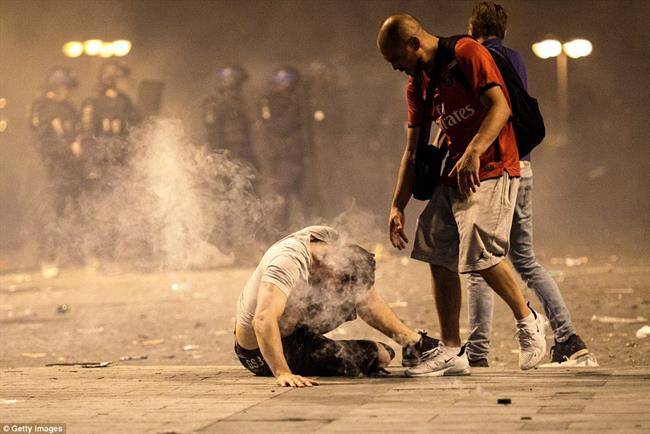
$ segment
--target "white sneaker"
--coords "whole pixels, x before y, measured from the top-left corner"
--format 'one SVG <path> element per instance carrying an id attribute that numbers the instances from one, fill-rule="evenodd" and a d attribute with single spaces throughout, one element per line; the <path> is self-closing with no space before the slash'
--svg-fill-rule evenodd
<path id="1" fill-rule="evenodd" d="M 465 346 L 461 347 L 460 352 L 457 354 L 441 342 L 438 347 L 433 349 L 430 357 L 425 360 L 414 367 L 410 368 L 405 371 L 405 376 L 410 377 L 437 376 L 447 376 L 470 375 L 469 363 L 465 349 Z"/>
<path id="2" fill-rule="evenodd" d="M 527 324 L 516 324 L 517 330 L 515 334 L 518 339 L 520 348 L 519 353 L 519 366 L 521 370 L 528 370 L 534 368 L 540 364 L 546 353 L 546 346 L 545 331 L 546 319 L 531 308 L 532 313 L 535 321 Z"/>

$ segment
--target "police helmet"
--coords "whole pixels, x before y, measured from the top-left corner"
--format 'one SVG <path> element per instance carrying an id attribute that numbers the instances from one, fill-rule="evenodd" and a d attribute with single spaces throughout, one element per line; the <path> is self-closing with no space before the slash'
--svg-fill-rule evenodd
<path id="1" fill-rule="evenodd" d="M 69 68 L 61 66 L 54 66 L 47 72 L 45 80 L 44 87 L 47 90 L 53 90 L 60 87 L 75 88 L 78 84 L 78 82 L 75 75 Z"/>
<path id="2" fill-rule="evenodd" d="M 273 72 L 271 81 L 273 85 L 279 88 L 289 89 L 295 87 L 300 80 L 300 72 L 296 68 L 292 66 L 285 65 L 278 68 Z"/>
<path id="3" fill-rule="evenodd" d="M 101 86 L 106 87 L 113 87 L 119 78 L 125 78 L 129 76 L 131 72 L 130 68 L 123 63 L 116 60 L 109 60 L 103 64 L 100 70 L 99 77 L 99 82 Z"/>
<path id="4" fill-rule="evenodd" d="M 230 64 L 219 68 L 216 71 L 216 84 L 217 88 L 234 88 L 239 86 L 249 78 L 248 73 L 240 64 Z"/>

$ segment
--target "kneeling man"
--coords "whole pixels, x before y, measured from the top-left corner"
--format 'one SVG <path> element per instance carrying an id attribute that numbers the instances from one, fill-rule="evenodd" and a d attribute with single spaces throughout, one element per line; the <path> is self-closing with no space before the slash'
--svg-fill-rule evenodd
<path id="1" fill-rule="evenodd" d="M 371 375 L 379 372 L 388 365 L 394 356 L 393 350 L 386 344 L 367 340 L 333 340 L 323 336 L 345 322 L 356 319 L 357 315 L 371 326 L 403 345 L 403 366 L 416 366 L 438 346 L 438 340 L 427 336 L 425 332 L 415 332 L 400 321 L 373 287 L 374 282 L 375 262 L 372 254 L 355 244 L 343 244 L 336 230 L 325 226 L 310 226 L 290 235 L 271 246 L 246 284 L 238 300 L 235 334 L 235 351 L 243 366 L 259 376 L 275 376 L 278 385 L 297 387 L 310 386 L 316 383 L 302 376 L 346 376 Z"/>

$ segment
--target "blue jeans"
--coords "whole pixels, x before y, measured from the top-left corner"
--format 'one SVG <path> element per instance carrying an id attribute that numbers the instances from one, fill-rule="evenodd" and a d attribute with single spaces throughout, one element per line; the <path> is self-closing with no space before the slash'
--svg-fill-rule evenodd
<path id="1" fill-rule="evenodd" d="M 510 237 L 510 247 L 508 255 L 514 267 L 524 281 L 536 294 L 542 303 L 547 316 L 550 321 L 556 341 L 563 342 L 575 333 L 568 310 L 558 287 L 547 271 L 536 259 L 533 248 L 532 194 L 533 186 L 532 172 L 530 177 L 521 177 Z M 470 335 L 468 341 L 468 354 L 471 359 L 488 358 L 493 313 L 494 293 L 479 274 L 473 273 L 469 277 L 469 295 L 468 302 Z"/>

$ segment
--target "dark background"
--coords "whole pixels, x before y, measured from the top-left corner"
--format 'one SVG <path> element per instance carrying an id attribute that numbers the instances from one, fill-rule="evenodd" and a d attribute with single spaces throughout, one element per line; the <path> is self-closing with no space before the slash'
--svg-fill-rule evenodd
<path id="1" fill-rule="evenodd" d="M 328 177 L 324 190 L 325 215 L 336 215 L 355 201 L 358 207 L 374 212 L 383 224 L 404 138 L 405 103 L 403 93 L 405 77 L 393 71 L 375 48 L 375 35 L 383 19 L 392 12 L 405 11 L 419 18 L 429 32 L 440 35 L 463 33 L 475 1 L 16 1 L 1 0 L 0 5 L 0 95 L 9 101 L 2 114 L 10 126 L 0 137 L 0 251 L 18 251 L 29 239 L 30 204 L 42 176 L 27 124 L 26 113 L 47 68 L 57 63 L 73 67 L 81 82 L 73 98 L 77 103 L 90 94 L 101 59 L 84 57 L 68 60 L 61 52 L 61 45 L 69 40 L 104 39 L 130 39 L 133 43 L 132 52 L 124 59 L 133 69 L 133 84 L 144 78 L 165 80 L 166 86 L 162 115 L 182 118 L 199 141 L 202 133 L 197 120 L 197 107 L 211 88 L 211 73 L 218 64 L 240 61 L 252 74 L 247 91 L 253 109 L 272 67 L 289 62 L 301 67 L 316 60 L 332 64 L 343 92 L 340 104 L 345 139 L 327 145 L 320 172 Z M 510 14 L 506 43 L 522 53 L 527 65 L 531 93 L 539 99 L 548 124 L 549 138 L 533 154 L 535 177 L 535 225 L 538 250 L 555 255 L 648 254 L 648 229 L 650 225 L 648 123 L 650 40 L 647 29 L 650 16 L 650 1 L 501 1 Z M 537 59 L 529 45 L 551 33 L 563 41 L 582 36 L 592 41 L 595 49 L 590 57 L 569 61 L 569 144 L 559 147 L 554 139 L 556 96 L 555 61 Z M 413 218 L 421 204 L 406 211 Z"/>

